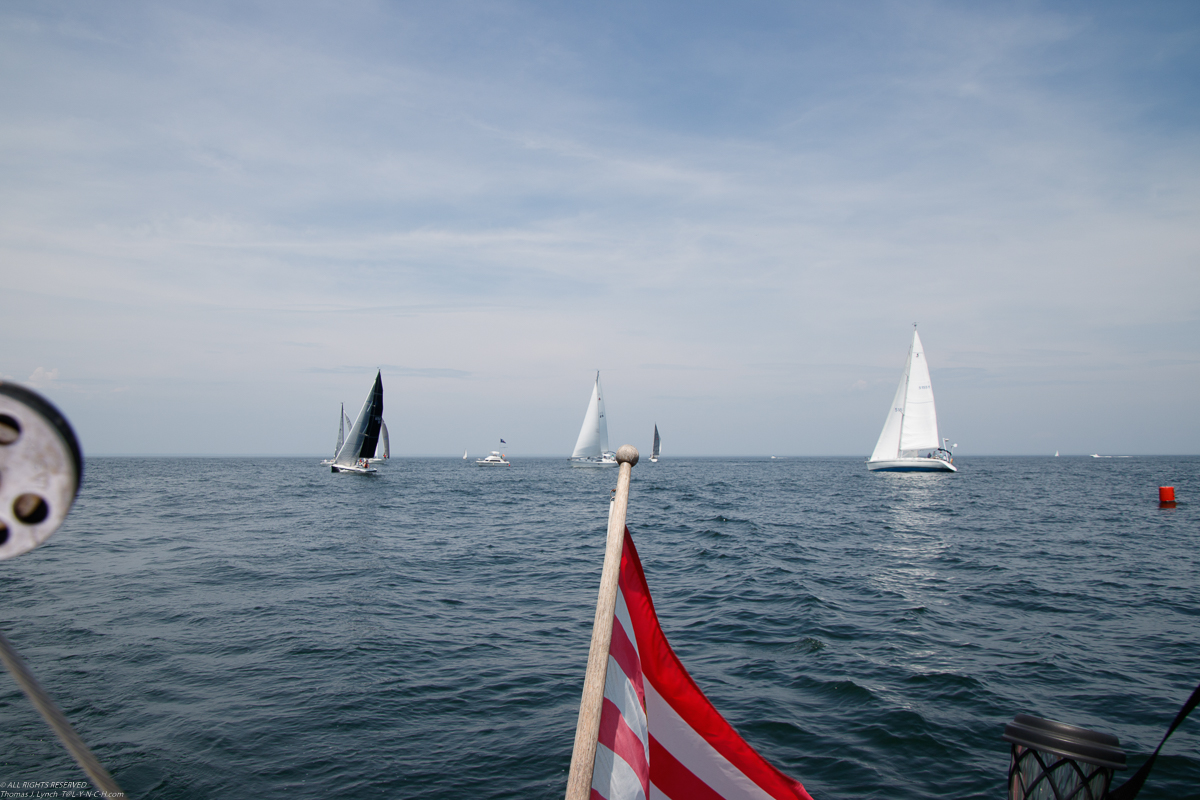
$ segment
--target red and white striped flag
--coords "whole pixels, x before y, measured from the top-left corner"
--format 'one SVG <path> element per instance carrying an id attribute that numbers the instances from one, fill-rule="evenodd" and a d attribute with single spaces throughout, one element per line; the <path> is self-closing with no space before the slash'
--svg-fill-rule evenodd
<path id="1" fill-rule="evenodd" d="M 637 552 L 626 527 L 620 565 L 619 586 L 605 682 L 603 704 L 590 794 L 591 800 L 711 800 L 736 798 L 812 800 L 802 785 L 774 768 L 743 740 L 701 692 L 667 642 L 659 624 Z"/>

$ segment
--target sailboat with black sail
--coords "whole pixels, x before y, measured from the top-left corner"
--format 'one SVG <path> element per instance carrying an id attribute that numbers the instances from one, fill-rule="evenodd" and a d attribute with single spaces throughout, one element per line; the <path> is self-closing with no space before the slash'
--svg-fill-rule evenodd
<path id="1" fill-rule="evenodd" d="M 880 436 L 867 465 L 870 471 L 943 471 L 956 472 L 952 456 L 938 436 L 936 413 L 929 370 L 920 338 L 914 325 L 913 337 L 904 371 Z"/>
<path id="2" fill-rule="evenodd" d="M 370 459 L 375 455 L 379 442 L 382 425 L 383 401 L 383 391 L 381 373 L 377 373 L 373 386 L 364 403 L 331 467 L 331 472 L 348 472 L 367 475 L 378 471 L 370 465 Z"/>
<path id="3" fill-rule="evenodd" d="M 655 423 L 654 429 L 653 442 L 650 461 L 655 463 L 658 461 L 660 453 L 660 434 Z"/>
<path id="4" fill-rule="evenodd" d="M 580 432 L 570 460 L 571 466 L 586 467 L 617 467 L 615 453 L 609 450 L 608 430 L 599 372 L 597 372 L 594 387 Z"/>

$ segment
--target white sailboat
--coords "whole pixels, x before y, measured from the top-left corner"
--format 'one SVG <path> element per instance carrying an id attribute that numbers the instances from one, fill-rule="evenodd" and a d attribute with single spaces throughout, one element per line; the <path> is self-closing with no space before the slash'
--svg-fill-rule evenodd
<path id="1" fill-rule="evenodd" d="M 376 469 L 370 466 L 370 458 L 376 453 L 382 428 L 383 392 L 381 373 L 377 373 L 373 386 L 331 466 L 331 472 L 350 472 L 360 474 L 376 473 Z"/>
<path id="2" fill-rule="evenodd" d="M 387 427 L 385 422 L 381 420 L 379 437 L 374 456 L 368 460 L 372 463 L 381 462 L 390 459 L 390 441 Z"/>
<path id="3" fill-rule="evenodd" d="M 468 458 L 468 452 L 465 448 L 462 458 L 463 460 L 467 460 Z"/>
<path id="4" fill-rule="evenodd" d="M 655 423 L 652 449 L 651 454 L 650 461 L 655 463 L 658 461 L 660 453 L 660 434 Z"/>
<path id="5" fill-rule="evenodd" d="M 338 453 L 344 445 L 346 424 L 349 419 L 345 417 L 344 408 L 344 402 L 341 405 L 341 411 L 339 415 L 339 431 L 335 451 L 334 458 L 324 460 L 320 463 L 323 465 L 332 465 Z"/>
<path id="6" fill-rule="evenodd" d="M 921 341 L 914 325 L 913 337 L 904 371 L 880 436 L 867 465 L 870 471 L 958 471 L 952 463 L 952 455 L 938 438 L 936 412 L 929 371 Z"/>
<path id="7" fill-rule="evenodd" d="M 611 467 L 617 465 L 614 452 L 609 450 L 608 431 L 599 373 L 598 371 L 588 407 L 574 450 L 570 458 L 571 465 L 581 467 Z"/>

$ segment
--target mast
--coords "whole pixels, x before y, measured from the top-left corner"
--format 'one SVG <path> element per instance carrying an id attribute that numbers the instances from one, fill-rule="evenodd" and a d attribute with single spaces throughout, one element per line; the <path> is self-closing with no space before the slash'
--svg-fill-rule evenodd
<path id="1" fill-rule="evenodd" d="M 341 450 L 345 439 L 345 425 L 344 402 L 341 405 L 341 411 L 339 417 L 339 431 L 337 443 L 334 456 Z"/>
<path id="2" fill-rule="evenodd" d="M 602 394 L 599 371 L 597 371 L 596 382 L 596 392 L 598 400 L 598 427 L 600 439 L 600 454 L 602 458 L 609 452 L 609 446 L 608 431 L 605 407 Z"/>
<path id="3" fill-rule="evenodd" d="M 913 322 L 914 338 L 910 343 L 910 347 L 907 358 L 905 370 L 902 383 L 904 388 L 904 400 L 902 407 L 898 442 L 897 447 L 897 458 L 902 451 L 902 445 L 904 438 L 904 431 L 905 419 L 907 411 L 908 387 L 911 375 L 913 351 L 916 338 L 917 323 Z"/>

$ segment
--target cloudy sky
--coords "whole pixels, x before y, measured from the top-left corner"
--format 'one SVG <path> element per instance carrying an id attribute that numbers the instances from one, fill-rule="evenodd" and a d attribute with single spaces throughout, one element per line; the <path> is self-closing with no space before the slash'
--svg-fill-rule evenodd
<path id="1" fill-rule="evenodd" d="M 395 454 L 486 452 L 503 435 L 511 455 L 567 455 L 574 443 L 597 369 L 602 370 L 612 441 L 647 448 L 656 421 L 668 455 L 868 455 L 877 439 L 917 322 L 929 357 L 942 430 L 968 454 L 1200 453 L 1200 6 L 1194 3 L 688 2 L 355 2 L 54 3 L 41 0 L 0 6 L 0 376 L 38 387 L 70 416 L 88 454 L 331 454 L 341 401 L 354 416 L 380 367 Z"/>

